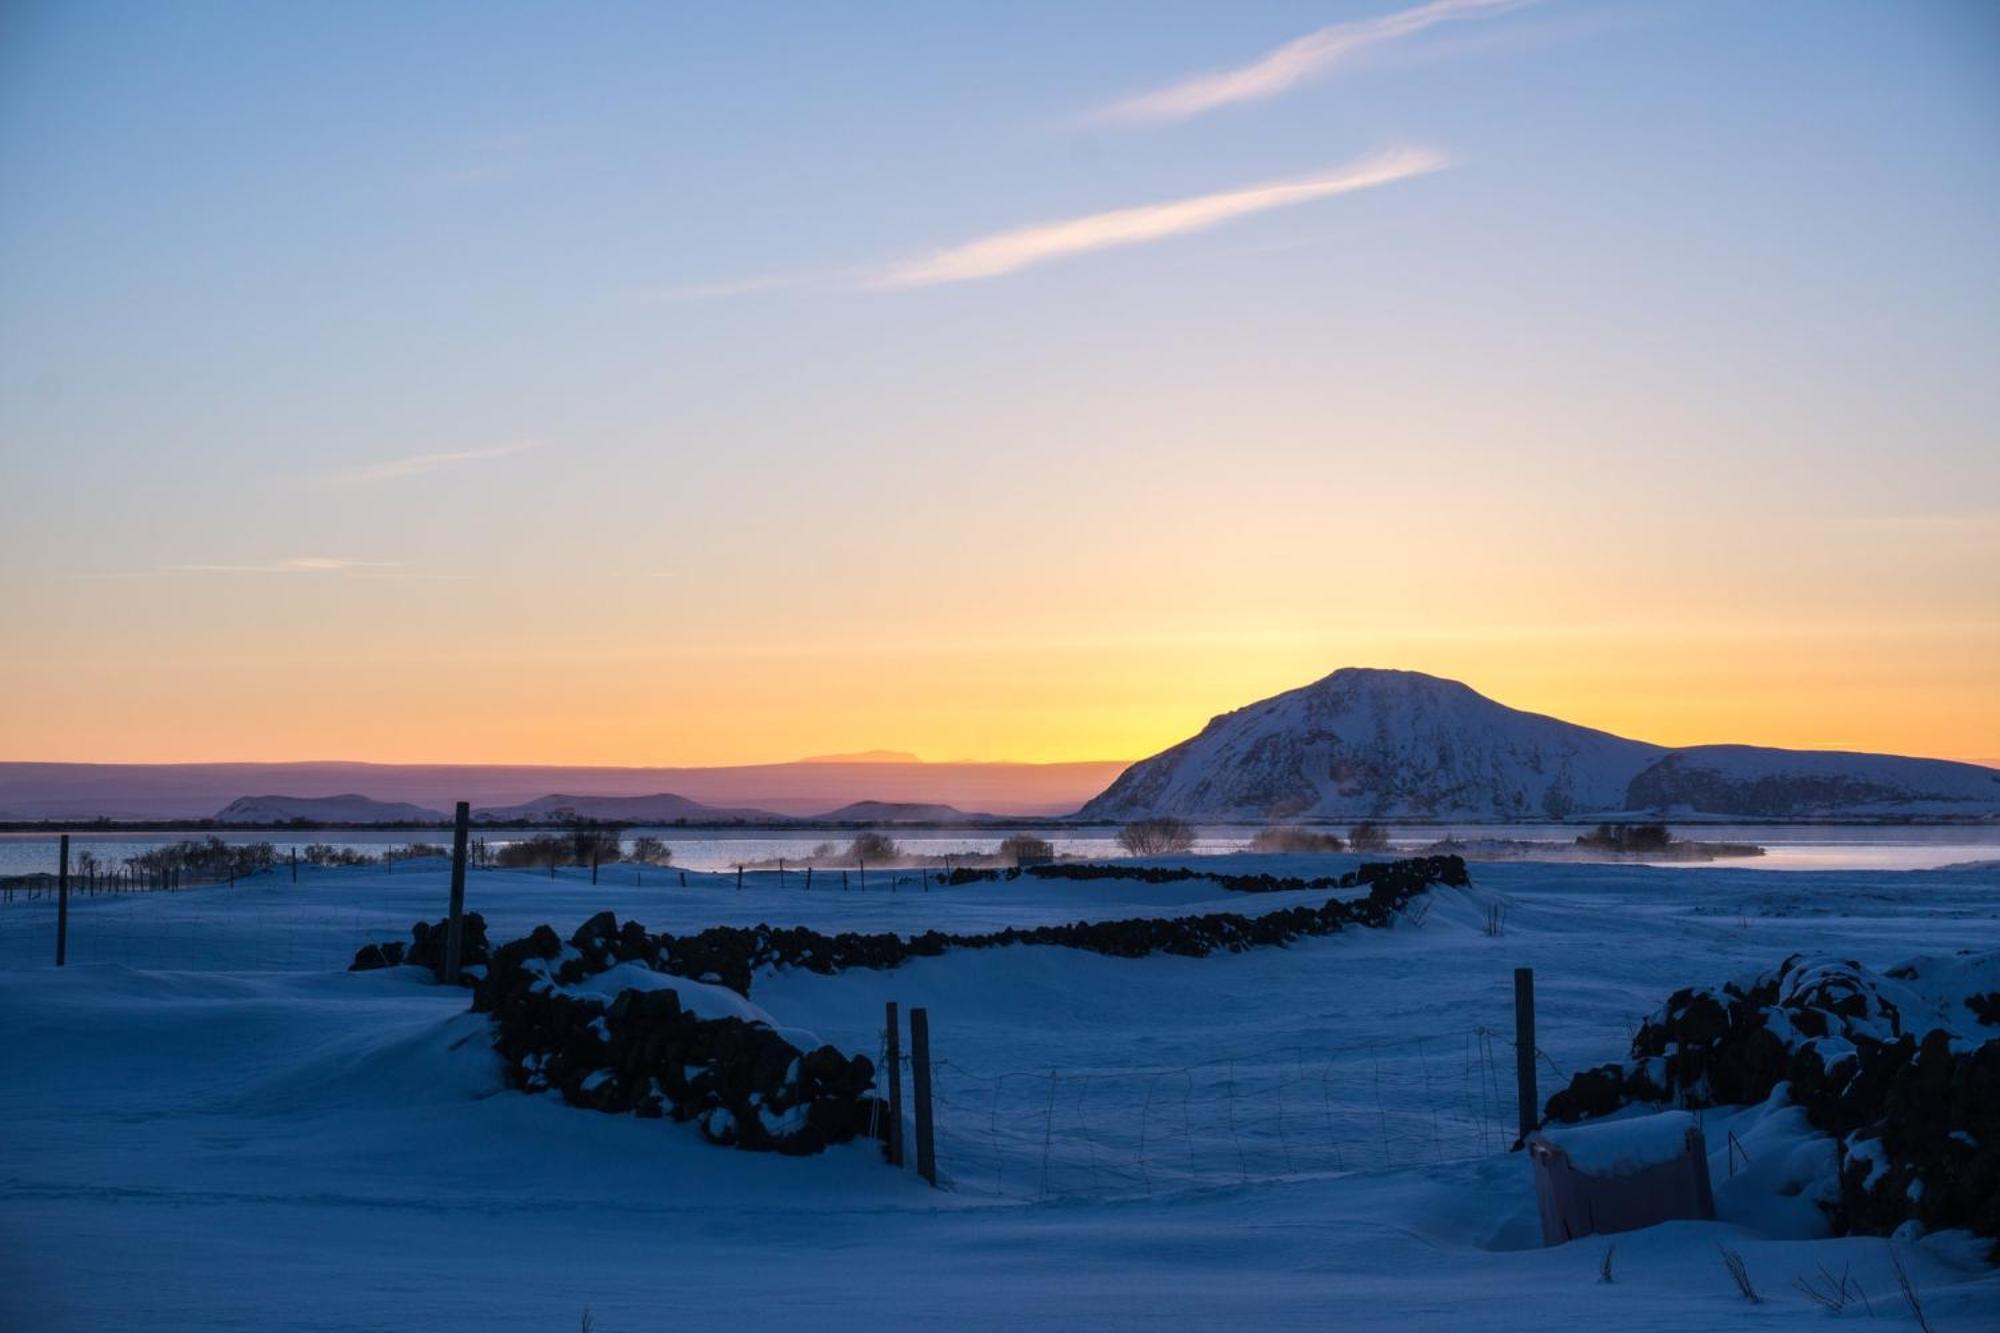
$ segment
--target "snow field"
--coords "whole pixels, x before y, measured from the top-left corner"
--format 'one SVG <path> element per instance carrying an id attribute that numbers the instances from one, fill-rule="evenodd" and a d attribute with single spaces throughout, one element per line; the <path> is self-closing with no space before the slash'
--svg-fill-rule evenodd
<path id="1" fill-rule="evenodd" d="M 1543 1095 L 1577 1067 L 1623 1058 L 1635 1022 L 1681 985 L 1712 984 L 1800 952 L 1833 951 L 1881 968 L 1918 954 L 2000 946 L 2000 875 L 1994 867 L 1894 874 L 1475 865 L 1473 890 L 1436 890 L 1422 919 L 1232 956 L 1120 960 L 1051 947 L 964 951 L 882 972 L 760 974 L 749 1003 L 848 1051 L 879 1052 L 884 1000 L 929 1009 L 938 1077 L 939 1192 L 887 1169 L 865 1144 L 797 1160 L 708 1147 L 692 1126 L 601 1115 L 502 1090 L 481 1019 L 414 969 L 344 973 L 352 948 L 444 914 L 442 864 L 284 876 L 228 888 L 72 902 L 71 967 L 53 970 L 18 902 L 0 907 L 0 1125 L 0 1328 L 574 1328 L 585 1304 L 604 1333 L 712 1320 L 741 1325 L 905 1326 L 947 1318 L 962 1326 L 1522 1328 L 1589 1319 L 1604 1327 L 1686 1330 L 1825 1317 L 1789 1285 L 1793 1276 L 1850 1265 L 1882 1315 L 1901 1315 L 1881 1239 L 1822 1239 L 1805 1191 L 1829 1148 L 1781 1106 L 1706 1115 L 1720 1219 L 1617 1236 L 1613 1284 L 1597 1282 L 1603 1243 L 1540 1250 L 1526 1164 L 1512 1142 L 1511 969 L 1536 967 Z M 1209 885 L 1023 881 L 859 894 L 767 876 L 662 876 L 659 884 L 491 871 L 473 876 L 467 895 L 498 943 L 546 920 L 564 934 L 604 907 L 666 931 L 758 922 L 903 933 L 1282 907 L 1295 896 L 1226 894 Z M 1947 1233 L 1904 1247 L 1938 1329 L 2000 1326 L 2000 1283 L 1980 1259 L 1986 1245 Z M 1204 863 L 1235 872 L 1328 873 L 1347 859 L 1234 856 Z M 1717 1241 L 1742 1252 L 1766 1303 L 1744 1303 L 1717 1261 Z M 90 961 L 90 933 L 132 953 Z M 1504 934 L 1485 934 L 1486 907 L 1504 903 Z M 1750 1156 L 1724 1160 L 1729 1129 Z"/>

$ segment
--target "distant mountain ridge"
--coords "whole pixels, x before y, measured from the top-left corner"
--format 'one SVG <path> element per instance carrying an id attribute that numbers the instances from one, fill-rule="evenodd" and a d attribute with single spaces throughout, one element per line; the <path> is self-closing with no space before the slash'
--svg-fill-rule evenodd
<path id="1" fill-rule="evenodd" d="M 1415 672 L 1348 667 L 1313 683 L 1215 718 L 1196 736 L 1132 766 L 1078 812 L 1084 818 L 1123 819 L 1152 815 L 1208 820 L 1393 817 L 1455 819 L 1534 820 L 1610 815 L 1705 816 L 1752 819 L 2000 816 L 2000 771 L 1944 760 L 1728 745 L 1672 749 L 1509 708 L 1457 682 Z"/>
<path id="2" fill-rule="evenodd" d="M 767 810 L 711 806 L 671 792 L 632 796 L 551 794 L 531 801 L 496 807 L 479 807 L 472 812 L 476 819 L 499 821 L 563 822 L 579 819 L 630 823 L 713 822 L 780 822 L 787 818 Z"/>
<path id="3" fill-rule="evenodd" d="M 308 822 L 341 823 L 434 822 L 444 817 L 440 811 L 405 802 L 384 802 L 354 792 L 324 797 L 302 797 L 281 795 L 243 796 L 231 802 L 213 817 L 220 823 L 281 823 L 296 820 Z"/>
<path id="4" fill-rule="evenodd" d="M 859 800 L 940 804 L 1016 817 L 1054 817 L 1074 810 L 1118 775 L 1130 760 L 1074 761 L 1056 763 L 871 761 L 833 757 L 816 761 L 715 767 L 641 767 L 439 764 L 380 764 L 345 761 L 147 764 L 0 761 L 0 820 L 138 820 L 205 819 L 246 793 L 277 792 L 315 799 L 367 792 L 368 798 L 448 812 L 459 799 L 479 809 L 525 804 L 558 792 L 640 797 L 670 792 L 712 808 L 769 810 L 783 816 L 812 816 Z"/>

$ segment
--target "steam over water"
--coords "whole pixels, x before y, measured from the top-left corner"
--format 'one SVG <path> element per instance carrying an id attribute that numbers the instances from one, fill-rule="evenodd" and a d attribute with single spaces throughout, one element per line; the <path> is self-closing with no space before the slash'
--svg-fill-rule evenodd
<path id="1" fill-rule="evenodd" d="M 2000 826 L 1689 825 L 1676 827 L 1677 836 L 1709 842 L 1750 842 L 1768 849 L 1765 856 L 1679 864 L 1767 870 L 1907 870 L 2000 859 Z M 673 849 L 673 865 L 692 870 L 727 870 L 740 864 L 784 858 L 801 862 L 826 842 L 845 849 L 854 830 L 701 830 L 671 827 L 634 827 L 622 831 L 627 842 L 643 834 L 659 837 Z M 1468 859 L 1479 859 L 1482 845 L 1504 841 L 1541 843 L 1554 855 L 1585 829 L 1572 825 L 1390 825 L 1391 846 L 1399 853 L 1449 838 L 1469 843 Z M 448 830 L 251 831 L 217 834 L 232 843 L 272 842 L 283 859 L 292 847 L 321 842 L 374 854 L 414 842 L 449 843 Z M 925 859 L 994 851 L 1004 836 L 1021 830 L 929 828 L 901 830 L 884 828 L 907 856 Z M 183 833 L 84 833 L 71 835 L 72 859 L 87 851 L 110 865 L 181 838 L 206 838 L 214 830 L 190 830 Z M 55 870 L 57 835 L 36 832 L 0 834 L 0 877 Z M 1026 830 L 1051 841 L 1061 855 L 1091 857 L 1122 857 L 1114 829 L 1047 826 Z M 1198 828 L 1197 853 L 1218 854 L 1244 850 L 1256 826 L 1216 825 Z M 531 835 L 516 829 L 481 833 L 491 848 Z"/>

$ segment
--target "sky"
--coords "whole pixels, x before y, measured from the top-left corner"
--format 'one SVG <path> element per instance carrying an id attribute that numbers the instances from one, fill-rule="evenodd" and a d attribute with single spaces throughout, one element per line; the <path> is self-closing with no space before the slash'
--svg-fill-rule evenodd
<path id="1" fill-rule="evenodd" d="M 726 764 L 887 747 L 937 760 L 1137 758 L 1189 735 L 1213 715 L 1354 664 L 1433 671 L 1511 704 L 1653 741 L 1872 749 L 2000 762 L 2000 10 L 1982 2 L 1502 0 L 795 5 L 12 2 L 0 23 L 0 759 Z"/>

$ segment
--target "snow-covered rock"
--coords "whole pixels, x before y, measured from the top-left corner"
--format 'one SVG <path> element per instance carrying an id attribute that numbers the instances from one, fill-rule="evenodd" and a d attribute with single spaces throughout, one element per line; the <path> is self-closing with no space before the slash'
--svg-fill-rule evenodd
<path id="1" fill-rule="evenodd" d="M 1459 683 L 1415 672 L 1353 668 L 1216 718 L 1196 736 L 1133 766 L 1079 812 L 1086 817 L 1120 819 L 1156 815 L 1205 820 L 1394 817 L 1497 819 L 1561 819 L 1606 814 L 1700 815 L 1769 818 L 1839 815 L 2000 815 L 2000 771 L 1941 760 L 1721 745 L 1674 750 L 1506 707 Z"/>

